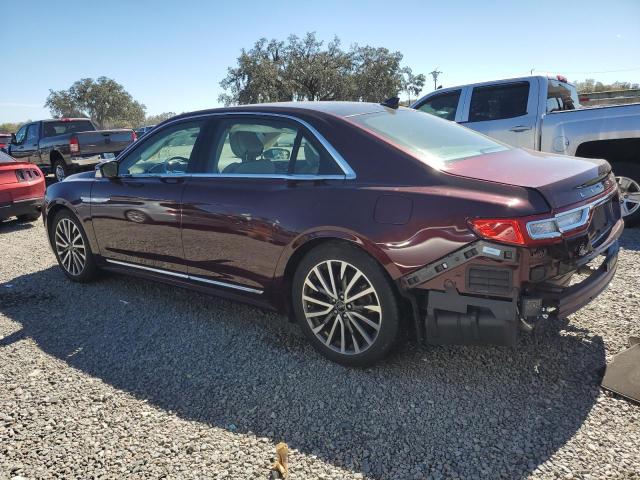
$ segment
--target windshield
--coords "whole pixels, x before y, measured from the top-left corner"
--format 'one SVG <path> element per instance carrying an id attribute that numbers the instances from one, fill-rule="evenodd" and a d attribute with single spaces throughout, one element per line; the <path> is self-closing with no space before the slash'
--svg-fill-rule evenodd
<path id="1" fill-rule="evenodd" d="M 434 168 L 439 169 L 458 160 L 483 154 L 507 150 L 509 147 L 457 124 L 416 110 L 402 108 L 397 110 L 391 110 L 349 117 L 348 120 L 371 132 Z"/>
<path id="2" fill-rule="evenodd" d="M 94 131 L 95 129 L 92 123 L 88 120 L 64 120 L 60 121 L 44 122 L 44 136 L 47 137 L 61 135 L 69 133 L 74 133 L 88 131 Z"/>

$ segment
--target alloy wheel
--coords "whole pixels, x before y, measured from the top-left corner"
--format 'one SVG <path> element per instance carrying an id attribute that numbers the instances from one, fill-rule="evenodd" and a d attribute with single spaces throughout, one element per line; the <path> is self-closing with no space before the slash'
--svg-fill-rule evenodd
<path id="1" fill-rule="evenodd" d="M 350 355 L 363 353 L 374 344 L 382 324 L 382 313 L 381 304 L 375 288 L 363 272 L 354 266 L 342 260 L 328 260 L 320 263 L 310 270 L 305 279 L 302 291 L 302 304 L 305 317 L 313 333 L 324 345 L 341 354 Z"/>
<path id="2" fill-rule="evenodd" d="M 64 180 L 65 178 L 65 171 L 63 166 L 59 164 L 55 166 L 55 176 L 57 181 L 60 182 Z"/>
<path id="3" fill-rule="evenodd" d="M 623 176 L 617 176 L 616 180 L 618 184 L 620 192 L 622 216 L 624 217 L 635 213 L 640 207 L 640 185 L 638 182 L 631 178 Z"/>
<path id="4" fill-rule="evenodd" d="M 68 218 L 62 218 L 56 226 L 55 235 L 55 249 L 61 264 L 68 273 L 74 276 L 79 275 L 84 269 L 86 262 L 86 248 L 83 237 L 77 225 Z"/>

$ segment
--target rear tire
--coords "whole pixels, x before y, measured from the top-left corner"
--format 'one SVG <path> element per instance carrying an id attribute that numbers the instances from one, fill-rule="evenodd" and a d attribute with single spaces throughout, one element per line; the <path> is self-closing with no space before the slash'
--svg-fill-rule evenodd
<path id="1" fill-rule="evenodd" d="M 614 163 L 613 168 L 614 174 L 618 183 L 621 195 L 623 216 L 627 227 L 634 227 L 640 225 L 640 165 L 631 163 Z"/>
<path id="2" fill-rule="evenodd" d="M 397 341 L 399 330 L 399 308 L 393 285 L 383 268 L 370 256 L 355 246 L 338 242 L 332 242 L 320 246 L 310 251 L 299 264 L 293 279 L 292 290 L 292 304 L 295 315 L 303 331 L 316 350 L 332 361 L 348 366 L 362 367 L 372 365 L 386 356 Z"/>
<path id="3" fill-rule="evenodd" d="M 88 239 L 80 221 L 68 210 L 62 210 L 55 215 L 50 231 L 51 243 L 59 265 L 67 277 L 73 281 L 85 283 L 92 280 L 97 276 L 98 270 Z"/>
<path id="4" fill-rule="evenodd" d="M 58 182 L 62 181 L 67 177 L 72 174 L 71 169 L 65 162 L 63 159 L 59 158 L 55 160 L 53 166 L 53 170 L 54 176 Z"/>

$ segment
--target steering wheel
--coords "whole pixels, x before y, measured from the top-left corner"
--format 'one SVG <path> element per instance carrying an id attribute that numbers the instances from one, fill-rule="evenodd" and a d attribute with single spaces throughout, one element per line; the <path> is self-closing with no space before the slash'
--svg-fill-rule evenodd
<path id="1" fill-rule="evenodd" d="M 272 160 L 289 160 L 290 153 L 287 149 L 278 147 L 273 147 L 264 151 L 262 155 L 265 159 Z"/>
<path id="2" fill-rule="evenodd" d="M 189 159 L 179 156 L 174 156 L 162 163 L 159 163 L 150 168 L 146 173 L 161 173 L 186 172 L 186 169 Z"/>

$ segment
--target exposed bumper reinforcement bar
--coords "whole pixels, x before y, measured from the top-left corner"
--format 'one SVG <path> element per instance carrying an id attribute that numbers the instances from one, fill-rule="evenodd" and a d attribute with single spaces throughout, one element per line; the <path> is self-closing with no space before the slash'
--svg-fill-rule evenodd
<path id="1" fill-rule="evenodd" d="M 563 318 L 575 312 L 590 302 L 596 297 L 605 289 L 612 279 L 617 268 L 617 262 L 619 247 L 617 239 L 606 251 L 606 257 L 602 264 L 587 278 L 581 282 L 565 288 L 559 288 L 542 284 L 536 289 L 538 294 L 543 297 L 546 305 L 554 307 L 558 310 L 555 313 L 558 317 Z"/>

